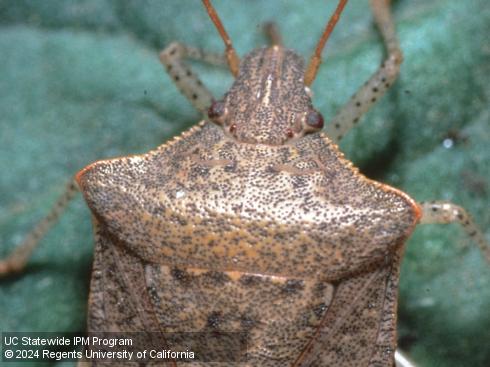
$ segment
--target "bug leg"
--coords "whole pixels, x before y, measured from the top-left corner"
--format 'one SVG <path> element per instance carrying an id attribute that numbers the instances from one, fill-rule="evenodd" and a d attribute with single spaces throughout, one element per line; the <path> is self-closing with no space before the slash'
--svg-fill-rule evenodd
<path id="1" fill-rule="evenodd" d="M 445 224 L 457 222 L 461 225 L 469 237 L 477 243 L 488 262 L 490 262 L 490 246 L 483 233 L 478 227 L 465 209 L 450 202 L 444 201 L 432 201 L 428 202 L 423 202 L 419 204 L 422 209 L 422 217 L 420 223 L 423 224 L 431 224 L 436 223 Z"/>
<path id="2" fill-rule="evenodd" d="M 76 182 L 73 180 L 69 182 L 64 191 L 55 203 L 48 214 L 37 223 L 34 227 L 25 237 L 22 243 L 14 249 L 12 253 L 5 258 L 0 260 L 0 277 L 23 270 L 33 251 L 43 237 L 53 225 L 57 223 L 63 212 L 79 190 Z"/>
<path id="3" fill-rule="evenodd" d="M 160 53 L 160 60 L 168 73 L 180 91 L 191 103 L 195 108 L 204 114 L 206 114 L 209 107 L 213 101 L 213 97 L 211 93 L 203 84 L 198 77 L 185 62 L 186 59 L 197 60 L 205 62 L 214 65 L 221 65 L 226 66 L 227 62 L 224 54 L 209 53 L 197 48 L 189 47 L 177 42 L 173 42 Z"/>
<path id="4" fill-rule="evenodd" d="M 390 10 L 390 0 L 371 0 L 370 2 L 374 16 L 375 22 L 380 32 L 387 51 L 387 57 L 376 72 L 370 78 L 351 98 L 342 108 L 332 120 L 325 130 L 326 134 L 333 140 L 337 142 L 341 140 L 350 129 L 358 123 L 360 119 L 385 93 L 394 82 L 398 76 L 403 57 L 398 40 L 396 36 L 395 27 Z"/>

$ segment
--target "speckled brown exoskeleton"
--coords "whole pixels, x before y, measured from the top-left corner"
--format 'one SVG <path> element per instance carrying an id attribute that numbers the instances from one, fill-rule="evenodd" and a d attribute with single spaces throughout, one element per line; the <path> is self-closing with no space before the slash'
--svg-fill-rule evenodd
<path id="1" fill-rule="evenodd" d="M 220 64 L 224 57 L 205 54 L 180 44 L 172 44 L 161 55 L 162 61 L 182 91 L 198 109 L 209 114 L 210 122 L 203 122 L 172 141 L 145 155 L 98 162 L 81 171 L 47 221 L 41 223 L 18 253 L 2 264 L 4 273 L 22 267 L 27 254 L 79 186 L 93 212 L 97 241 L 90 302 L 89 330 L 123 330 L 154 329 L 154 325 L 164 325 L 162 331 L 245 330 L 251 335 L 247 359 L 250 365 L 336 365 L 340 366 L 391 365 L 395 348 L 396 296 L 399 264 L 404 242 L 417 223 L 458 221 L 485 251 L 485 240 L 462 209 L 450 203 L 436 202 L 418 204 L 398 190 L 366 179 L 342 157 L 335 144 L 395 81 L 402 58 L 386 1 L 372 1 L 374 13 L 387 47 L 388 56 L 382 66 L 355 95 L 322 132 L 323 118 L 312 106 L 308 91 L 320 62 L 321 44 L 307 69 L 295 52 L 283 48 L 277 33 L 269 27 L 273 46 L 254 51 L 239 62 L 223 29 L 208 3 L 208 9 L 227 45 L 227 62 L 237 81 L 222 100 L 216 101 L 182 60 L 192 57 Z M 121 298 L 127 300 L 125 312 L 121 312 L 116 305 Z M 107 283 L 115 294 L 108 298 Z"/>

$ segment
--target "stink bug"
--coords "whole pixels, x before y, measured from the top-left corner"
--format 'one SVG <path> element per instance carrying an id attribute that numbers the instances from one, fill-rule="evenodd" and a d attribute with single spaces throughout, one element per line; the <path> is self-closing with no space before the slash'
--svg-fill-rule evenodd
<path id="1" fill-rule="evenodd" d="M 321 95 L 319 89 L 317 92 L 318 87 L 317 86 L 315 90 L 316 92 L 317 93 L 315 97 L 316 98 L 317 98 Z M 435 195 L 428 195 L 427 198 L 434 197 L 438 197 Z M 406 124 L 413 123 L 414 123 L 413 121 L 409 121 L 407 120 Z M 308 54 L 305 52 L 307 52 L 306 47 L 303 53 L 304 55 Z M 342 99 L 339 98 L 339 103 L 340 105 Z M 415 90 L 414 92 L 413 90 L 411 95 L 415 94 Z M 318 84 L 318 80 L 317 80 L 314 85 L 315 87 L 317 82 Z M 337 75 L 334 77 L 336 77 L 335 80 L 338 80 Z M 403 93 L 404 98 L 408 98 Z M 331 85 L 335 85 L 332 83 L 328 84 Z M 289 44 L 289 42 L 286 42 L 286 44 Z M 312 48 L 310 46 L 310 48 L 308 50 Z M 411 182 L 409 181 L 408 181 L 409 183 Z M 334 79 L 333 77 L 332 80 Z M 422 125 L 424 124 L 423 122 Z M 6 242 L 8 241 L 3 241 Z M 304 39 L 303 37 L 302 39 Z M 476 137 L 475 139 L 477 139 Z"/>

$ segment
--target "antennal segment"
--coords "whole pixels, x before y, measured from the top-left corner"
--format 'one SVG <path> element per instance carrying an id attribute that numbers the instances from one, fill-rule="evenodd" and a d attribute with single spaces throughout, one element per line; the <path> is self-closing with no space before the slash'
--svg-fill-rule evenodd
<path id="1" fill-rule="evenodd" d="M 314 80 L 316 76 L 319 67 L 322 61 L 321 56 L 322 51 L 331 33 L 339 19 L 342 12 L 348 0 L 340 0 L 335 11 L 331 17 L 322 35 L 320 40 L 317 45 L 314 53 L 311 58 L 307 69 L 305 73 L 305 85 L 310 86 Z"/>
<path id="2" fill-rule="evenodd" d="M 202 0 L 203 4 L 211 19 L 215 25 L 219 33 L 225 44 L 226 50 L 226 56 L 229 67 L 231 72 L 235 77 L 238 75 L 239 65 L 239 59 L 232 45 L 231 40 L 223 26 L 223 25 L 218 15 L 209 0 Z"/>

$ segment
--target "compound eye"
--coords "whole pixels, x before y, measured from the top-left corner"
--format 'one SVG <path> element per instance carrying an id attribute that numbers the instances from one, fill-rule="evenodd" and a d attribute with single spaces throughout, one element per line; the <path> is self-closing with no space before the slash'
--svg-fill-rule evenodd
<path id="1" fill-rule="evenodd" d="M 208 117 L 213 121 L 221 124 L 226 113 L 226 109 L 225 104 L 223 101 L 214 101 L 211 105 L 208 110 Z"/>
<path id="2" fill-rule="evenodd" d="M 318 130 L 322 129 L 324 125 L 324 120 L 322 115 L 317 111 L 312 109 L 307 114 L 305 120 L 306 125 L 311 129 Z"/>

